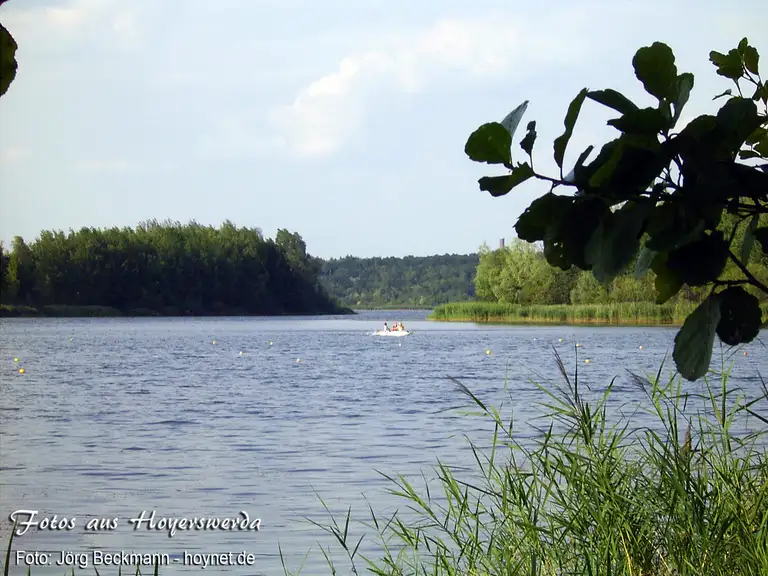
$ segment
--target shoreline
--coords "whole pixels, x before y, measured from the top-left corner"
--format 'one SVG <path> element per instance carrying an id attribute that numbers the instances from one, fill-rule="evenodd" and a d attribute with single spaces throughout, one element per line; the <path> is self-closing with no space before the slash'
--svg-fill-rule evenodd
<path id="1" fill-rule="evenodd" d="M 586 326 L 641 327 L 681 327 L 687 318 L 696 308 L 698 304 L 693 302 L 666 303 L 660 305 L 648 302 L 632 302 L 597 304 L 583 304 L 525 305 L 478 301 L 452 303 L 435 307 L 428 319 L 435 322 L 463 322 L 492 325 Z M 761 303 L 764 319 L 768 316 L 768 303 Z"/>
<path id="2" fill-rule="evenodd" d="M 536 326 L 591 326 L 614 327 L 682 327 L 683 321 L 661 322 L 651 319 L 609 321 L 600 319 L 569 319 L 565 321 L 560 319 L 532 318 L 509 317 L 491 318 L 484 320 L 468 317 L 434 318 L 430 316 L 428 320 L 434 322 L 443 322 L 447 323 L 458 322 L 481 324 L 485 325 Z"/>
<path id="3" fill-rule="evenodd" d="M 204 313 L 194 313 L 170 307 L 164 312 L 141 308 L 121 310 L 113 307 L 93 305 L 47 305 L 38 307 L 23 305 L 1 304 L 0 309 L 0 318 L 151 318 L 199 318 L 222 317 L 270 317 L 293 316 L 350 316 L 358 314 L 353 310 L 345 307 L 337 311 L 305 313 L 282 312 L 266 313 L 250 313 L 240 310 L 223 310 L 219 312 L 208 311 Z"/>
<path id="4" fill-rule="evenodd" d="M 351 309 L 362 311 L 396 311 L 400 310 L 407 311 L 432 311 L 439 305 L 425 306 L 388 305 L 376 306 L 362 306 L 355 305 Z"/>

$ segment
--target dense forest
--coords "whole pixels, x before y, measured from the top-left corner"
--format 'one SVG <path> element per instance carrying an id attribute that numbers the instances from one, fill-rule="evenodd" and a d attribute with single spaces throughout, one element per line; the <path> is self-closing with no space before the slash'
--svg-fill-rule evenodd
<path id="1" fill-rule="evenodd" d="M 655 275 L 652 270 L 639 278 L 635 277 L 633 265 L 606 286 L 597 281 L 591 271 L 583 271 L 573 267 L 566 270 L 548 264 L 540 246 L 520 240 L 516 240 L 505 248 L 491 251 L 485 246 L 481 248 L 477 272 L 474 280 L 477 300 L 507 304 L 534 305 L 577 304 L 612 304 L 632 302 L 656 302 Z M 728 235 L 734 234 L 734 247 L 740 251 L 755 277 L 764 283 L 768 282 L 768 259 L 758 246 L 743 246 L 744 226 L 736 228 L 737 219 L 725 214 L 719 227 Z M 705 287 L 692 287 L 685 285 L 669 302 L 700 302 L 710 289 Z M 729 262 L 720 280 L 727 281 L 743 277 L 733 262 Z M 751 292 L 762 301 L 766 301 L 766 293 L 750 288 Z M 763 218 L 760 225 L 768 224 L 768 218 Z"/>
<path id="2" fill-rule="evenodd" d="M 358 258 L 350 256 L 324 261 L 320 278 L 322 284 L 333 297 L 346 306 L 353 307 L 428 307 L 452 301 L 470 300 L 474 297 L 474 278 L 479 260 L 478 254 L 462 255 L 451 255 L 447 254 L 422 257 L 408 256 L 401 258 Z"/>
<path id="3" fill-rule="evenodd" d="M 47 306 L 104 307 L 134 314 L 149 313 L 173 315 L 240 314 L 298 314 L 335 313 L 347 311 L 335 303 L 318 281 L 322 262 L 307 253 L 305 243 L 298 234 L 280 229 L 274 240 L 265 238 L 259 229 L 240 228 L 227 221 L 217 229 L 210 226 L 150 221 L 135 227 L 103 229 L 86 228 L 68 233 L 45 231 L 29 245 L 19 236 L 13 240 L 10 252 L 3 251 L 0 260 L 0 301 L 4 304 L 24 305 L 40 309 Z"/>

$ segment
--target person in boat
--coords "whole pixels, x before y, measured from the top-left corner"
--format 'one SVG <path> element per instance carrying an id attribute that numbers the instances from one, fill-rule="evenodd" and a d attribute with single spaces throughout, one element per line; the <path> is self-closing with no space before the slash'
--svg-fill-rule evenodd
<path id="1" fill-rule="evenodd" d="M 389 332 L 390 330 L 386 321 L 384 323 L 384 332 Z"/>
<path id="2" fill-rule="evenodd" d="M 401 331 L 406 331 L 406 330 L 402 322 L 401 322 L 398 324 L 400 332 Z"/>

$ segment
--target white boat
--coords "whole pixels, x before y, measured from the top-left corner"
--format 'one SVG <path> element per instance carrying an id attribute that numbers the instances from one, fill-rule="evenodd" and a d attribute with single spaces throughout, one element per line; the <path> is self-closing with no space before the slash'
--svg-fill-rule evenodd
<path id="1" fill-rule="evenodd" d="M 406 336 L 412 334 L 412 332 L 406 331 L 390 331 L 380 330 L 373 333 L 373 335 L 378 336 L 382 336 L 401 337 Z"/>

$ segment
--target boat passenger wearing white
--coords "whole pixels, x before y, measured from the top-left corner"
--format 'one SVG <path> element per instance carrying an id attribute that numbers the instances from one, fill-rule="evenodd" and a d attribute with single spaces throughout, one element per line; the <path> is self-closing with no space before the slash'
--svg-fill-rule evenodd
<path id="1" fill-rule="evenodd" d="M 390 330 L 388 326 L 387 322 L 384 322 L 384 330 L 385 332 L 389 332 Z"/>

